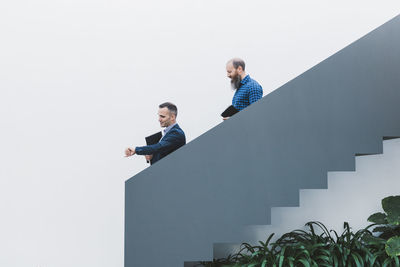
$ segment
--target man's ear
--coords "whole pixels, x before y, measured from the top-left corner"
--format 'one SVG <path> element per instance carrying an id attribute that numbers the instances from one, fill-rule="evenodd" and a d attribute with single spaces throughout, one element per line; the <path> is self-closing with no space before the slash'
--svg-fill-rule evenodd
<path id="1" fill-rule="evenodd" d="M 240 66 L 238 66 L 237 71 L 239 73 L 243 72 L 243 68 Z"/>

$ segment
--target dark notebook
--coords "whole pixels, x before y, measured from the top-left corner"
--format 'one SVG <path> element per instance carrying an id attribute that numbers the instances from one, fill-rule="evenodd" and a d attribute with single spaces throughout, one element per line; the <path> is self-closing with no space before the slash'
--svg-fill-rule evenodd
<path id="1" fill-rule="evenodd" d="M 158 132 L 154 134 L 147 137 L 145 137 L 146 143 L 148 145 L 152 145 L 157 143 L 161 140 L 162 136 L 161 130 L 160 132 Z M 148 160 L 147 163 L 150 163 Z"/>
<path id="2" fill-rule="evenodd" d="M 155 144 L 159 142 L 162 136 L 161 130 L 160 132 L 158 132 L 154 134 L 147 137 L 145 137 L 146 143 L 147 145 L 151 145 Z"/>
<path id="3" fill-rule="evenodd" d="M 238 110 L 232 105 L 228 107 L 221 115 L 223 118 L 230 117 L 239 112 L 239 110 Z"/>

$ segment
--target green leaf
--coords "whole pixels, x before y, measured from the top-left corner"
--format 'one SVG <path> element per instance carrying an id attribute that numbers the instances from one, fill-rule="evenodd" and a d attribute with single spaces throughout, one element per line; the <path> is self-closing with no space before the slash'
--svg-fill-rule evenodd
<path id="1" fill-rule="evenodd" d="M 267 262 L 268 261 L 264 259 L 262 263 L 261 267 L 266 267 Z"/>
<path id="2" fill-rule="evenodd" d="M 386 259 L 383 263 L 382 267 L 390 266 L 391 262 L 392 259 L 390 258 L 386 258 Z"/>
<path id="3" fill-rule="evenodd" d="M 284 260 L 284 256 L 286 248 L 287 247 L 283 247 L 280 254 L 279 261 L 279 267 L 282 267 L 283 265 Z"/>
<path id="4" fill-rule="evenodd" d="M 321 256 L 318 256 L 314 259 L 319 260 L 321 260 L 327 262 L 329 262 L 330 258 L 329 257 L 324 255 L 319 255 Z"/>
<path id="5" fill-rule="evenodd" d="M 277 266 L 282 267 L 283 266 L 284 258 L 284 257 L 282 254 L 279 258 L 279 265 Z"/>
<path id="6" fill-rule="evenodd" d="M 374 264 L 378 256 L 379 255 L 375 255 L 371 257 L 370 260 L 370 266 L 374 266 Z"/>
<path id="7" fill-rule="evenodd" d="M 289 263 L 289 267 L 294 267 L 294 258 L 292 257 L 288 257 Z"/>
<path id="8" fill-rule="evenodd" d="M 379 212 L 374 214 L 373 213 L 370 217 L 369 215 L 368 221 L 373 223 L 380 224 L 386 224 L 387 222 L 387 215 L 383 213 Z"/>
<path id="9" fill-rule="evenodd" d="M 380 227 L 375 227 L 373 230 L 373 232 L 383 233 L 384 232 L 393 231 L 393 229 L 391 227 L 387 226 L 378 226 Z"/>
<path id="10" fill-rule="evenodd" d="M 395 214 L 389 213 L 387 219 L 389 224 L 394 225 L 400 225 L 400 214 L 395 213 L 397 214 Z"/>
<path id="11" fill-rule="evenodd" d="M 384 210 L 387 214 L 387 218 L 388 222 L 389 223 L 393 225 L 400 225 L 400 196 L 391 196 L 384 198 L 382 201 L 382 206 Z"/>
<path id="12" fill-rule="evenodd" d="M 310 266 L 309 262 L 303 259 L 300 259 L 299 262 L 300 262 L 304 265 L 303 266 L 307 267 L 311 267 Z"/>
<path id="13" fill-rule="evenodd" d="M 358 257 L 356 255 L 352 254 L 349 255 L 353 258 L 353 259 L 357 267 L 360 266 L 360 262 L 358 261 Z"/>
<path id="14" fill-rule="evenodd" d="M 387 254 L 392 257 L 395 257 L 400 256 L 400 238 L 399 236 L 395 236 L 395 237 L 390 238 L 386 243 L 385 249 Z"/>

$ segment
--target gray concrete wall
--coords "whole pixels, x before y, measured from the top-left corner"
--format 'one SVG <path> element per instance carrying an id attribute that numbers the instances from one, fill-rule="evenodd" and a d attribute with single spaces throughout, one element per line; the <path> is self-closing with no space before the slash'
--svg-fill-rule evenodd
<path id="1" fill-rule="evenodd" d="M 184 261 L 208 260 L 212 258 L 213 243 L 241 241 L 243 227 L 249 225 L 269 224 L 271 218 L 270 207 L 295 206 L 299 205 L 299 189 L 314 188 L 327 188 L 327 171 L 354 171 L 354 154 L 382 154 L 382 137 L 387 136 L 400 136 L 400 59 L 400 16 L 392 20 L 268 95 L 242 112 L 204 134 L 166 158 L 135 176 L 126 182 L 125 203 L 125 266 L 182 266 Z"/>

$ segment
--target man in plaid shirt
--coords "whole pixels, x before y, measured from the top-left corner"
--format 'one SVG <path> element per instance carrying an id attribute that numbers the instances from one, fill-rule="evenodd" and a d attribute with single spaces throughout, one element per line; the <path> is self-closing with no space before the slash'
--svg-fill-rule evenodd
<path id="1" fill-rule="evenodd" d="M 227 62 L 226 68 L 227 72 L 227 76 L 231 79 L 231 83 L 232 89 L 236 91 L 232 100 L 233 107 L 240 111 L 260 99 L 263 95 L 263 90 L 260 84 L 245 73 L 245 63 L 242 59 L 234 58 Z M 223 119 L 230 118 L 228 117 Z"/>

